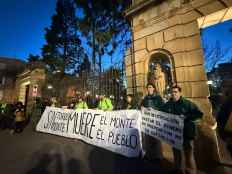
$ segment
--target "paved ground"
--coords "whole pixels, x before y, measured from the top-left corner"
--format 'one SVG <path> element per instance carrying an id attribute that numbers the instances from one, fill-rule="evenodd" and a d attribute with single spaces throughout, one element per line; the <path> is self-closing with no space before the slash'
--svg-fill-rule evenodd
<path id="1" fill-rule="evenodd" d="M 136 174 L 143 173 L 166 174 L 170 173 L 171 168 L 171 164 L 165 161 L 161 167 L 155 164 L 145 163 L 137 159 L 129 159 L 111 152 L 85 143 L 80 141 L 52 135 L 35 132 L 32 130 L 32 126 L 29 125 L 22 134 L 17 134 L 11 135 L 8 130 L 0 131 L 0 173 L 3 174 Z M 224 170 L 213 170 L 218 174 L 225 173 Z"/>
<path id="2" fill-rule="evenodd" d="M 36 132 L 32 131 L 32 127 L 29 125 L 24 131 L 23 133 L 11 135 L 8 130 L 0 131 L 0 173 L 3 174 L 124 174 L 150 173 L 151 170 L 155 170 L 160 173 L 166 173 L 160 171 L 157 166 L 147 164 L 143 166 L 143 162 L 137 159 L 129 159 L 111 152 L 85 143 L 77 140 Z"/>

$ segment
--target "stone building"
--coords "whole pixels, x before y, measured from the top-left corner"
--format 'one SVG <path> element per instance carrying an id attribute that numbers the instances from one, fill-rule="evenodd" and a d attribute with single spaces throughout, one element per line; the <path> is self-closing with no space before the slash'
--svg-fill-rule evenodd
<path id="1" fill-rule="evenodd" d="M 220 161 L 220 155 L 218 152 L 216 136 L 215 132 L 212 128 L 215 123 L 211 113 L 211 106 L 208 99 L 209 93 L 204 65 L 203 50 L 202 51 L 200 29 L 212 25 L 228 20 L 232 18 L 232 0 L 159 0 L 133 0 L 130 8 L 125 13 L 126 17 L 131 20 L 132 36 L 132 44 L 131 48 L 127 53 L 125 58 L 126 66 L 126 73 L 128 84 L 128 93 L 141 93 L 145 95 L 146 89 L 145 87 L 149 79 L 149 74 L 152 74 L 154 70 L 154 65 L 158 63 L 161 67 L 164 74 L 166 84 L 165 85 L 166 91 L 172 83 L 176 83 L 182 87 L 183 95 L 196 103 L 204 111 L 204 117 L 200 127 L 200 137 L 197 143 L 197 147 L 198 164 L 202 165 L 207 163 L 208 166 L 212 165 L 214 161 Z M 165 90 L 161 93 L 165 94 Z"/>
<path id="2" fill-rule="evenodd" d="M 45 71 L 45 69 L 41 68 L 36 68 L 30 69 L 26 68 L 23 72 L 17 75 L 16 83 L 15 84 L 15 95 L 17 96 L 17 100 L 22 102 L 26 107 L 27 113 L 30 113 L 32 107 L 35 99 L 37 97 L 41 97 L 42 93 L 42 88 L 44 84 L 46 76 Z"/>
<path id="3" fill-rule="evenodd" d="M 41 91 L 43 84 L 45 80 L 45 69 L 40 66 L 33 64 L 28 65 L 26 62 L 17 59 L 4 57 L 0 57 L 0 101 L 2 101 L 8 103 L 12 103 L 16 101 L 20 101 L 26 106 L 27 112 L 30 111 L 31 108 L 35 97 L 40 97 L 41 95 Z"/>
<path id="4" fill-rule="evenodd" d="M 12 102 L 16 100 L 17 100 L 17 96 L 15 94 L 15 89 L 16 75 L 20 73 L 24 70 L 26 63 L 26 62 L 17 59 L 2 57 L 0 57 L 0 100 L 4 101 L 5 102 Z"/>

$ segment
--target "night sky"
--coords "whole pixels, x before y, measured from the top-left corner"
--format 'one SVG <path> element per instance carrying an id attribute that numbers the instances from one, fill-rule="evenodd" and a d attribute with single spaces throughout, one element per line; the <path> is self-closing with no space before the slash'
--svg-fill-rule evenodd
<path id="1" fill-rule="evenodd" d="M 223 48 L 225 49 L 231 47 L 229 48 L 232 48 L 232 25 L 232 20 L 230 20 L 219 24 L 208 27 L 204 29 L 203 28 L 202 35 L 202 44 L 205 45 L 205 44 L 210 46 L 211 45 L 215 45 L 216 41 L 218 40 Z M 232 57 L 232 49 L 230 51 L 227 55 L 225 55 L 228 59 Z M 231 32 L 230 30 L 231 28 Z"/>
<path id="2" fill-rule="evenodd" d="M 0 5 L 0 56 L 17 58 L 21 59 L 26 60 L 29 54 L 41 54 L 41 48 L 45 42 L 44 35 L 44 28 L 50 26 L 51 22 L 51 17 L 55 12 L 56 0 L 0 0 Z M 202 35 L 204 42 L 203 44 L 207 44 L 210 45 L 215 44 L 216 40 L 220 40 L 222 47 L 232 47 L 232 32 L 229 32 L 229 28 L 232 28 L 232 20 L 207 28 L 203 30 Z M 232 49 L 227 56 L 228 58 L 232 57 Z"/>
<path id="3" fill-rule="evenodd" d="M 35 54 L 40 54 L 40 50 L 42 46 L 45 42 L 44 35 L 44 28 L 50 26 L 51 22 L 51 17 L 55 12 L 56 0 L 1 0 L 0 3 L 0 56 L 19 58 L 25 60 L 30 53 Z"/>

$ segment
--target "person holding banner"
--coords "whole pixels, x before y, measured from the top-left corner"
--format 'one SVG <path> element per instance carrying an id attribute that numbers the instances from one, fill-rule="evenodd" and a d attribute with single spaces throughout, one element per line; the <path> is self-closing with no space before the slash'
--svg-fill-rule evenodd
<path id="1" fill-rule="evenodd" d="M 51 100 L 51 105 L 49 106 L 54 107 L 60 107 L 60 105 L 56 97 L 52 97 Z"/>
<path id="2" fill-rule="evenodd" d="M 202 118 L 203 114 L 200 110 L 195 104 L 181 96 L 181 88 L 176 85 L 172 87 L 172 94 L 171 98 L 164 106 L 164 107 L 163 111 L 166 112 L 177 115 L 184 116 L 184 121 L 183 142 L 183 146 L 182 150 L 180 150 L 173 148 L 174 159 L 175 169 L 175 173 L 182 174 L 196 174 L 197 172 L 197 168 L 194 156 L 194 139 L 196 136 L 196 122 L 200 119 Z"/>
<path id="3" fill-rule="evenodd" d="M 144 136 L 144 140 L 143 145 L 144 143 L 146 153 L 144 159 L 155 163 L 159 165 L 160 164 L 162 159 L 163 159 L 162 149 L 160 140 L 154 138 L 148 135 L 143 135 L 142 133 L 142 136 Z M 146 87 L 147 87 L 147 93 L 148 93 L 144 98 L 141 103 L 141 109 L 143 109 L 143 107 L 148 108 L 152 108 L 156 110 L 161 110 L 164 104 L 162 99 L 160 95 L 155 91 L 155 87 L 152 83 L 148 83 Z"/>
<path id="4" fill-rule="evenodd" d="M 132 109 L 137 109 L 138 107 L 138 106 L 134 99 L 132 94 L 127 94 L 126 103 L 126 107 L 124 108 L 129 110 Z"/>
<path id="5" fill-rule="evenodd" d="M 87 104 L 84 100 L 84 97 L 80 96 L 78 98 L 78 102 L 76 103 L 74 108 L 75 110 L 82 109 L 88 109 L 88 105 Z"/>
<path id="6" fill-rule="evenodd" d="M 113 110 L 113 106 L 111 100 L 104 95 L 100 95 L 100 99 L 98 103 L 97 109 L 107 111 L 112 111 Z"/>

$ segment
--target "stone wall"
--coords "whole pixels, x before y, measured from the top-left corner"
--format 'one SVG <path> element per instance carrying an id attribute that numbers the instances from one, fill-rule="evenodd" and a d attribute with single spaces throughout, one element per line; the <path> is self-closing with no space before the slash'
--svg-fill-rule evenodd
<path id="1" fill-rule="evenodd" d="M 33 70 L 26 70 L 22 73 L 18 75 L 16 82 L 15 91 L 16 97 L 17 95 L 17 100 L 21 101 L 25 104 L 26 91 L 26 87 L 27 85 L 29 86 L 29 90 L 27 100 L 27 107 L 26 105 L 27 114 L 31 112 L 35 98 L 32 95 L 33 91 L 33 86 L 37 85 L 37 96 L 40 97 L 41 97 L 41 90 L 43 86 L 45 80 L 46 74 L 45 76 L 45 71 L 46 70 L 37 68 Z"/>
<path id="2" fill-rule="evenodd" d="M 15 101 L 16 97 L 14 93 L 15 81 L 15 76 L 13 75 L 6 75 L 5 78 L 5 82 L 3 86 L 1 83 L 1 89 L 3 93 L 3 97 L 2 100 L 7 103 L 13 103 L 11 102 Z"/>
<path id="3" fill-rule="evenodd" d="M 125 56 L 126 68 L 126 73 L 128 81 L 128 93 L 132 93 L 132 66 L 135 66 L 135 74 L 137 91 L 145 94 L 146 91 L 145 86 L 147 82 L 148 62 L 153 53 L 158 49 L 163 49 L 169 51 L 174 58 L 173 71 L 176 77 L 176 81 L 183 89 L 183 95 L 195 101 L 207 100 L 209 93 L 207 83 L 207 79 L 204 68 L 204 62 L 200 32 L 198 25 L 197 19 L 203 16 L 222 9 L 227 5 L 230 6 L 232 2 L 223 0 L 224 4 L 216 0 L 194 0 L 187 3 L 182 3 L 185 1 L 179 0 L 166 0 L 158 5 L 149 7 L 141 12 L 136 13 L 131 20 L 133 25 L 133 56 L 130 52 Z M 199 105 L 204 111 L 205 115 L 210 115 L 210 107 L 203 107 L 200 103 Z M 134 64 L 131 64 L 131 59 L 134 58 Z"/>
<path id="4" fill-rule="evenodd" d="M 132 32 L 133 43 L 131 51 L 127 53 L 125 57 L 126 67 L 126 72 L 128 83 L 128 93 L 132 93 L 133 83 L 132 66 L 135 66 L 135 73 L 134 77 L 136 81 L 137 92 L 141 92 L 145 95 L 146 91 L 145 87 L 147 82 L 148 64 L 151 57 L 154 53 L 161 49 L 167 50 L 173 57 L 172 68 L 173 76 L 175 76 L 175 82 L 182 87 L 183 96 L 185 96 L 194 102 L 203 110 L 204 114 L 201 130 L 202 136 L 209 140 L 214 150 L 209 158 L 218 160 L 218 157 L 216 147 L 215 133 L 210 127 L 216 123 L 211 113 L 211 106 L 208 99 L 209 91 L 207 84 L 207 78 L 205 73 L 204 64 L 203 52 L 201 44 L 201 40 L 200 31 L 197 20 L 198 18 L 228 7 L 232 5 L 232 1 L 224 0 L 225 1 L 211 0 L 192 0 L 188 1 L 176 0 L 166 0 L 159 4 L 151 5 L 132 14 L 127 13 L 132 22 L 133 34 Z"/>

